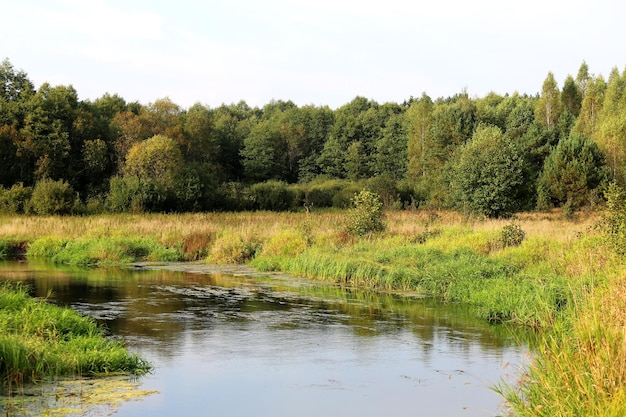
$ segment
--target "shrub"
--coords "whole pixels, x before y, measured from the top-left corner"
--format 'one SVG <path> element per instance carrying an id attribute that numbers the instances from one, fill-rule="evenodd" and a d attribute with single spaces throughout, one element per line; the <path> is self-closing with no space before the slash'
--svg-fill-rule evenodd
<path id="1" fill-rule="evenodd" d="M 364 190 L 354 196 L 352 200 L 353 206 L 348 215 L 348 224 L 347 228 L 349 233 L 353 235 L 362 236 L 377 232 L 381 232 L 385 230 L 385 225 L 383 221 L 383 205 L 378 195 L 369 191 Z"/>
<path id="2" fill-rule="evenodd" d="M 367 180 L 367 189 L 380 196 L 381 201 L 384 207 L 389 208 L 393 207 L 398 200 L 399 202 L 399 194 L 396 181 L 387 173 L 383 173 Z"/>
<path id="3" fill-rule="evenodd" d="M 606 212 L 600 221 L 597 226 L 601 231 L 609 248 L 616 253 L 621 255 L 626 254 L 626 196 L 623 189 L 613 181 L 608 187 L 605 193 L 605 197 L 607 201 Z"/>
<path id="4" fill-rule="evenodd" d="M 32 194 L 32 187 L 24 187 L 22 183 L 18 183 L 13 185 L 10 189 L 0 189 L 0 213 L 13 214 L 24 213 Z"/>
<path id="5" fill-rule="evenodd" d="M 520 151 L 513 142 L 507 140 L 499 128 L 493 126 L 479 127 L 469 142 L 459 148 L 456 158 L 452 175 L 452 184 L 458 193 L 458 199 L 464 208 L 474 213 L 491 217 L 507 217 L 520 208 L 526 181 L 524 177 L 525 169 L 525 162 Z"/>
<path id="6" fill-rule="evenodd" d="M 296 194 L 286 183 L 278 181 L 268 181 L 263 183 L 258 183 L 251 186 L 250 192 L 253 197 L 256 204 L 256 208 L 260 210 L 283 211 L 293 209 L 296 198 Z"/>
<path id="7" fill-rule="evenodd" d="M 244 240 L 241 236 L 230 234 L 225 234 L 217 238 L 213 246 L 210 251 L 207 261 L 222 264 L 242 264 L 252 259 L 261 249 L 261 243 L 253 239 L 249 241 Z"/>
<path id="8" fill-rule="evenodd" d="M 295 257 L 301 254 L 307 248 L 307 237 L 295 230 L 283 230 L 268 240 L 263 246 L 262 255 L 273 257 L 281 256 L 288 257 Z"/>
<path id="9" fill-rule="evenodd" d="M 518 246 L 522 243 L 525 238 L 525 233 L 519 225 L 515 223 L 511 223 L 503 227 L 500 238 L 502 243 L 503 247 Z"/>
<path id="10" fill-rule="evenodd" d="M 352 204 L 352 200 L 355 194 L 359 193 L 361 189 L 356 183 L 350 182 L 340 190 L 333 196 L 332 205 L 335 208 L 342 208 L 340 209 L 350 208 Z"/>
<path id="11" fill-rule="evenodd" d="M 35 184 L 29 206 L 29 211 L 41 215 L 59 215 L 70 214 L 75 200 L 75 193 L 71 186 L 66 182 L 62 180 L 57 181 L 45 178 Z"/>
<path id="12" fill-rule="evenodd" d="M 543 170 L 538 180 L 538 208 L 545 209 L 555 206 L 565 205 L 570 211 L 582 207 L 590 201 L 591 192 L 601 184 L 607 175 L 604 155 L 595 142 L 588 138 L 571 134 L 568 138 L 562 139 L 545 160 Z"/>

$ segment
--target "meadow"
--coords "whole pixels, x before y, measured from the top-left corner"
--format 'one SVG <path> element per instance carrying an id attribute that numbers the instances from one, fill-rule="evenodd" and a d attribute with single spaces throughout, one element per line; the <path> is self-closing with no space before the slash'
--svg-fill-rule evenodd
<path id="1" fill-rule="evenodd" d="M 277 271 L 342 285 L 386 292 L 417 292 L 437 297 L 447 302 L 473 305 L 477 316 L 494 323 L 535 329 L 540 340 L 528 367 L 516 386 L 504 385 L 496 388 L 509 401 L 513 415 L 579 416 L 622 415 L 626 406 L 626 345 L 624 305 L 626 298 L 626 266 L 622 257 L 608 247 L 605 237 L 596 226 L 602 217 L 594 212 L 580 212 L 572 216 L 560 211 L 519 214 L 512 219 L 498 220 L 465 216 L 455 212 L 407 211 L 386 211 L 384 232 L 356 236 L 348 232 L 346 212 L 278 213 L 266 212 L 182 214 L 107 215 L 76 217 L 41 216 L 37 217 L 19 216 L 0 217 L 0 253 L 9 254 L 26 250 L 27 257 L 43 257 L 60 263 L 91 265 L 151 261 L 155 262 L 194 261 L 213 263 L 246 263 L 262 271 Z"/>

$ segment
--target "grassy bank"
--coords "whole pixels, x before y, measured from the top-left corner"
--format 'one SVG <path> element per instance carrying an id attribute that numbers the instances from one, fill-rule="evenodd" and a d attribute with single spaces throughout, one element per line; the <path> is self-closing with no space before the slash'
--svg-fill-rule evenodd
<path id="1" fill-rule="evenodd" d="M 0 286 L 0 377 L 7 386 L 30 381 L 37 381 L 47 377 L 88 375 L 123 372 L 137 374 L 144 373 L 150 369 L 150 365 L 137 356 L 129 353 L 120 342 L 105 338 L 101 330 L 93 320 L 82 316 L 70 309 L 56 306 L 30 298 L 23 287 L 13 287 L 6 284 Z"/>
<path id="2" fill-rule="evenodd" d="M 621 278 L 626 270 L 624 260 L 607 247 L 605 239 L 595 228 L 599 217 L 590 212 L 571 218 L 557 212 L 519 215 L 514 221 L 465 218 L 457 213 L 405 211 L 386 213 L 387 230 L 382 234 L 361 238 L 346 233 L 346 216 L 342 212 L 282 213 L 259 212 L 255 213 L 74 217 L 0 217 L 0 241 L 9 245 L 30 242 L 28 256 L 40 256 L 64 263 L 101 263 L 140 260 L 205 260 L 212 263 L 249 263 L 260 270 L 285 272 L 344 285 L 387 291 L 416 291 L 474 306 L 477 315 L 487 320 L 531 327 L 539 331 L 543 341 L 519 386 L 501 388 L 516 415 L 613 415 L 626 410 L 626 383 L 623 363 L 626 351 L 623 310 L 626 300 L 626 286 Z M 511 239 L 507 232 L 518 229 L 523 232 L 521 240 Z"/>

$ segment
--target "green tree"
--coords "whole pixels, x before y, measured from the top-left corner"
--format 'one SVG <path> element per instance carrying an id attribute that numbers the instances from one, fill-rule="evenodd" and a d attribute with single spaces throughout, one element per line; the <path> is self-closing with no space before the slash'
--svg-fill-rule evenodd
<path id="1" fill-rule="evenodd" d="M 581 109 L 582 99 L 582 94 L 577 84 L 570 74 L 565 80 L 561 94 L 562 103 L 564 108 L 568 110 L 570 113 L 576 117 L 578 117 Z"/>
<path id="2" fill-rule="evenodd" d="M 344 165 L 346 173 L 346 178 L 353 180 L 357 180 L 365 178 L 368 176 L 369 172 L 367 164 L 368 159 L 363 144 L 359 141 L 355 141 L 350 144 L 347 150 L 344 160 Z"/>
<path id="3" fill-rule="evenodd" d="M 287 144 L 282 134 L 279 120 L 273 118 L 261 121 L 252 128 L 249 134 L 244 140 L 243 148 L 241 151 L 242 161 L 245 177 L 252 182 L 261 182 L 269 180 L 280 180 L 284 179 L 287 169 Z"/>
<path id="4" fill-rule="evenodd" d="M 358 236 L 365 236 L 370 234 L 384 231 L 386 227 L 384 219 L 383 205 L 378 195 L 366 190 L 364 190 L 354 195 L 352 202 L 353 206 L 348 215 L 348 223 L 347 228 L 349 233 Z"/>
<path id="5" fill-rule="evenodd" d="M 5 125 L 13 125 L 18 129 L 22 129 L 26 111 L 25 104 L 36 92 L 33 85 L 24 71 L 16 71 L 8 59 L 4 59 L 0 65 L 0 126 Z"/>
<path id="6" fill-rule="evenodd" d="M 576 120 L 573 130 L 576 133 L 583 136 L 595 138 L 599 123 L 599 117 L 602 109 L 606 87 L 606 83 L 600 75 L 599 77 L 589 79 L 585 84 L 585 92 L 581 106 L 581 110 Z"/>
<path id="7" fill-rule="evenodd" d="M 61 215 L 70 214 L 76 197 L 73 189 L 66 181 L 60 180 L 53 180 L 48 178 L 44 178 L 36 183 L 32 193 L 31 199 L 29 203 L 29 211 L 41 215 Z"/>
<path id="8" fill-rule="evenodd" d="M 198 103 L 188 109 L 184 117 L 184 138 L 180 146 L 186 161 L 205 162 L 216 163 L 219 153 L 219 144 L 213 130 L 213 118 L 210 109 Z"/>
<path id="9" fill-rule="evenodd" d="M 217 161 L 218 174 L 222 181 L 242 180 L 243 169 L 241 153 L 244 142 L 244 138 L 248 136 L 252 128 L 257 122 L 256 116 L 253 111 L 245 102 L 242 101 L 237 104 L 229 106 L 223 105 L 213 111 L 213 132 L 219 151 L 216 161 Z"/>
<path id="10" fill-rule="evenodd" d="M 490 217 L 506 217 L 523 207 L 524 198 L 525 170 L 525 163 L 520 152 L 515 145 L 507 141 L 501 130 L 494 126 L 481 126 L 476 130 L 471 141 L 458 150 L 458 159 L 454 166 L 452 185 L 457 190 L 459 206 L 472 212 Z"/>
<path id="11" fill-rule="evenodd" d="M 557 83 L 552 72 L 549 72 L 547 77 L 542 86 L 542 93 L 535 109 L 535 117 L 538 123 L 548 130 L 551 130 L 556 127 L 558 121 L 562 111 L 562 107 L 560 94 Z"/>
<path id="12" fill-rule="evenodd" d="M 626 143 L 624 143 L 624 137 L 626 137 L 626 75 L 621 76 L 615 67 L 609 77 L 603 100 L 602 109 L 598 118 L 598 124 L 594 133 L 593 138 L 601 149 L 606 155 L 608 164 L 611 171 L 612 178 L 620 185 L 626 184 Z"/>
<path id="13" fill-rule="evenodd" d="M 125 177 L 137 178 L 141 185 L 142 191 L 146 196 L 144 209 L 148 211 L 156 211 L 165 210 L 173 206 L 180 179 L 183 172 L 184 162 L 183 156 L 178 145 L 173 139 L 160 135 L 156 135 L 149 139 L 134 145 L 127 154 L 123 172 Z"/>
<path id="14" fill-rule="evenodd" d="M 604 154 L 600 150 L 596 144 L 590 139 L 576 134 L 573 134 L 560 142 L 548 157 L 545 162 L 543 171 L 538 181 L 538 208 L 545 208 L 564 205 L 572 209 L 577 209 L 589 201 L 590 192 L 598 187 L 606 177 Z"/>
<path id="15" fill-rule="evenodd" d="M 66 178 L 73 178 L 75 173 L 74 168 L 75 161 L 70 158 L 73 141 L 73 131 L 78 105 L 77 91 L 72 87 L 58 86 L 53 88 L 45 82 L 27 104 L 28 113 L 21 134 L 24 140 L 20 144 L 18 152 L 28 156 L 34 163 L 35 178 L 43 178 L 48 177 L 53 179 Z"/>
<path id="16" fill-rule="evenodd" d="M 588 83 L 590 82 L 592 78 L 589 72 L 589 67 L 584 60 L 578 70 L 577 76 L 575 81 L 582 98 L 586 97 Z"/>
<path id="17" fill-rule="evenodd" d="M 20 181 L 21 177 L 20 172 L 20 162 L 17 154 L 18 149 L 16 144 L 20 142 L 20 134 L 14 125 L 0 125 L 0 186 L 10 186 Z"/>
<path id="18" fill-rule="evenodd" d="M 412 104 L 407 110 L 405 119 L 407 127 L 407 142 L 408 170 L 407 175 L 410 180 L 416 183 L 421 179 L 426 177 L 427 172 L 431 171 L 434 166 L 430 156 L 432 145 L 431 129 L 434 104 L 428 95 L 424 93 L 420 99 Z"/>
<path id="19" fill-rule="evenodd" d="M 373 172 L 376 176 L 385 174 L 397 181 L 406 177 L 408 157 L 407 154 L 407 134 L 404 121 L 404 114 L 398 114 L 390 117 L 382 131 L 380 139 L 376 142 L 373 167 Z"/>

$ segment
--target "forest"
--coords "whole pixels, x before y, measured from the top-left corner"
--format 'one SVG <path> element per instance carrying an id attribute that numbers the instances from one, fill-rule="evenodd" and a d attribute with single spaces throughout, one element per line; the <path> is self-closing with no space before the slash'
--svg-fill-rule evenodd
<path id="1" fill-rule="evenodd" d="M 569 212 L 601 202 L 604 188 L 610 182 L 626 186 L 626 72 L 614 68 L 607 78 L 592 74 L 585 62 L 560 85 L 550 71 L 537 95 L 491 93 L 484 97 L 471 97 L 464 91 L 450 97 L 432 99 L 425 93 L 398 103 L 380 103 L 360 96 L 336 109 L 315 105 L 298 106 L 290 101 L 274 100 L 260 108 L 241 102 L 212 108 L 198 103 L 185 110 L 166 97 L 147 104 L 126 101 L 118 95 L 108 93 L 94 100 L 81 100 L 73 86 L 44 84 L 37 89 L 24 70 L 16 70 L 7 58 L 0 66 L 0 213 L 71 214 L 267 210 L 303 210 L 312 207 L 347 207 L 355 193 L 364 189 L 377 193 L 387 208 L 423 207 L 456 210 L 492 217 L 506 217 L 518 211 L 563 207 Z"/>

